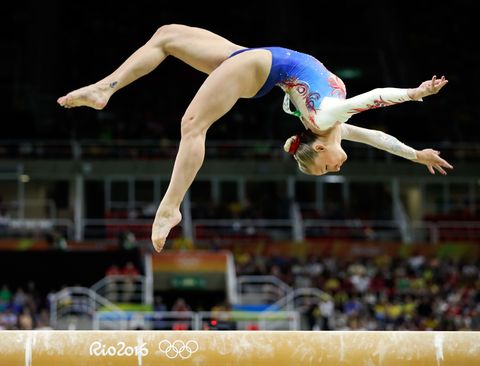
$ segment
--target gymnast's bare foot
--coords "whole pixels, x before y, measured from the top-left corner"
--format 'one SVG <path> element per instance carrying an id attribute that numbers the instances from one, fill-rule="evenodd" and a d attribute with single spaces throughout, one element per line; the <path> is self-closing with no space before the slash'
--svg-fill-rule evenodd
<path id="1" fill-rule="evenodd" d="M 168 210 L 162 210 L 160 207 L 156 215 L 153 225 L 152 230 L 152 235 L 151 237 L 153 246 L 157 252 L 160 252 L 165 244 L 167 236 L 172 228 L 180 223 L 182 216 L 178 209 L 172 211 Z"/>
<path id="2" fill-rule="evenodd" d="M 64 96 L 58 98 L 57 103 L 61 106 L 68 108 L 83 106 L 90 107 L 99 110 L 103 109 L 106 105 L 110 97 L 115 90 L 116 82 L 114 83 L 99 83 L 90 85 L 73 91 Z"/>

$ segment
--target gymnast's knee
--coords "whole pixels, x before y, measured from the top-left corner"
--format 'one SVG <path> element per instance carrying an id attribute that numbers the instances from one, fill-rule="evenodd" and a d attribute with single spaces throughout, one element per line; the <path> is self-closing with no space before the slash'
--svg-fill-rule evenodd
<path id="1" fill-rule="evenodd" d="M 181 37 L 185 30 L 186 26 L 178 24 L 166 24 L 168 25 L 163 25 L 158 28 L 152 37 L 151 41 L 157 46 L 162 47 L 168 54 L 169 48 L 170 50 L 172 44 Z"/>
<path id="2" fill-rule="evenodd" d="M 205 135 L 207 129 L 199 118 L 194 114 L 186 114 L 182 117 L 181 124 L 181 135 L 182 139 L 189 138 L 194 138 L 200 136 Z"/>

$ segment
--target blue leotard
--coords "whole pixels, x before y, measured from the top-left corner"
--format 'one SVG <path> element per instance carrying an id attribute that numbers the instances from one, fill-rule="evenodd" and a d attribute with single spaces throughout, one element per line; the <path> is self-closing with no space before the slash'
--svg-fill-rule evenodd
<path id="1" fill-rule="evenodd" d="M 318 108 L 323 98 L 327 96 L 341 98 L 345 98 L 345 88 L 342 81 L 332 73 L 319 61 L 315 58 L 307 54 L 280 47 L 260 47 L 256 48 L 247 48 L 234 52 L 230 57 L 243 52 L 254 49 L 264 49 L 269 50 L 272 54 L 272 64 L 270 72 L 266 82 L 254 97 L 255 98 L 263 96 L 273 89 L 276 85 L 287 91 L 292 88 L 296 88 L 302 95 L 307 95 L 307 99 L 314 107 Z"/>
<path id="2" fill-rule="evenodd" d="M 390 88 L 378 88 L 366 93 L 347 99 L 345 86 L 341 79 L 331 72 L 317 59 L 307 54 L 280 47 L 259 47 L 255 48 L 245 48 L 232 53 L 231 57 L 248 50 L 261 49 L 269 50 L 272 55 L 272 64 L 267 80 L 254 97 L 255 98 L 263 96 L 272 90 L 274 86 L 280 86 L 285 93 L 284 103 L 283 107 L 286 112 L 299 117 L 306 128 L 315 127 L 321 130 L 325 130 L 338 123 L 345 123 L 352 115 L 366 110 L 395 104 L 410 100 L 406 89 Z M 290 102 L 297 108 L 293 113 L 290 109 Z"/>

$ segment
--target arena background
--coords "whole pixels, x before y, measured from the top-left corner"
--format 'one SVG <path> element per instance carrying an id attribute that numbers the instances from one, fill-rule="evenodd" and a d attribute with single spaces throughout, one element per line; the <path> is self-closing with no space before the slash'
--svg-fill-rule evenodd
<path id="1" fill-rule="evenodd" d="M 0 329 L 68 329 L 431 330 L 480 330 L 479 211 L 480 194 L 478 86 L 479 82 L 478 19 L 473 1 L 457 1 L 445 5 L 417 1 L 271 2 L 191 2 L 158 1 L 8 2 L 2 5 L 1 45 L 0 224 Z M 350 159 L 340 173 L 321 177 L 303 176 L 282 148 L 285 139 L 303 129 L 296 119 L 281 111 L 282 90 L 276 89 L 262 99 L 242 100 L 209 130 L 206 161 L 183 204 L 184 222 L 173 230 L 163 253 L 154 253 L 149 239 L 153 214 L 167 186 L 180 135 L 179 120 L 205 76 L 174 59 L 167 59 L 157 70 L 114 95 L 105 111 L 59 108 L 55 99 L 71 90 L 96 81 L 112 71 L 163 24 L 180 23 L 206 28 L 245 46 L 279 45 L 314 55 L 345 81 L 349 97 L 382 86 L 413 87 L 434 75 L 447 77 L 450 83 L 438 95 L 427 98 L 422 104 L 410 103 L 363 113 L 350 120 L 356 125 L 383 130 L 415 148 L 436 148 L 455 168 L 448 176 L 430 175 L 424 167 L 362 145 L 344 143 Z"/>

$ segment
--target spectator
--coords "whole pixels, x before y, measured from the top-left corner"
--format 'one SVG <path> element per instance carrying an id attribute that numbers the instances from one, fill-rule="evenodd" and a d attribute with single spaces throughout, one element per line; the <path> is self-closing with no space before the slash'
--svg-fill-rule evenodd
<path id="1" fill-rule="evenodd" d="M 172 307 L 172 311 L 181 313 L 183 312 L 187 313 L 191 311 L 191 307 L 186 303 L 185 299 L 181 298 L 177 298 L 173 306 Z M 172 327 L 173 330 L 186 330 L 190 329 L 190 324 L 190 319 L 186 313 L 185 316 L 179 314 L 175 317 L 178 319 L 186 318 L 189 319 L 189 321 L 175 321 Z"/>
<path id="2" fill-rule="evenodd" d="M 461 329 L 480 330 L 480 285 L 478 265 L 478 259 L 474 258 L 463 261 L 428 257 L 416 254 L 413 258 L 388 257 L 384 255 L 367 259 L 359 259 L 348 262 L 338 258 L 328 257 L 319 258 L 317 269 L 310 271 L 311 261 L 306 262 L 292 258 L 276 255 L 263 257 L 264 266 L 256 269 L 258 275 L 274 275 L 284 280 L 291 279 L 287 284 L 305 285 L 303 278 L 310 277 L 312 285 L 331 295 L 334 309 L 328 325 L 334 329 L 359 328 L 363 329 L 420 330 L 430 329 L 439 330 L 457 330 Z M 241 261 L 236 267 L 239 275 L 252 273 L 247 255 L 238 256 Z M 323 329 L 328 327 L 322 315 L 323 306 L 327 315 L 332 307 L 321 299 L 319 306 L 319 327 Z"/>
<path id="3" fill-rule="evenodd" d="M 177 298 L 173 306 L 172 307 L 172 311 L 181 312 L 187 312 L 191 311 L 191 307 L 187 304 L 184 298 Z"/>
<path id="4" fill-rule="evenodd" d="M 335 312 L 334 302 L 330 296 L 324 295 L 321 299 L 319 306 L 320 325 L 319 323 L 320 330 L 333 330 L 333 320 Z"/>
<path id="5" fill-rule="evenodd" d="M 154 299 L 154 311 L 159 312 L 169 311 L 168 310 L 166 305 L 163 301 L 163 300 L 162 296 L 158 295 L 156 295 Z"/>
<path id="6" fill-rule="evenodd" d="M 6 284 L 3 284 L 0 290 L 0 313 L 1 313 L 6 310 L 7 306 L 8 307 L 12 297 L 12 294 L 9 288 Z"/>
<path id="7" fill-rule="evenodd" d="M 36 329 L 41 330 L 47 330 L 52 329 L 49 324 L 50 324 L 50 319 L 49 314 L 47 309 L 43 308 L 42 308 L 35 318 Z"/>
<path id="8" fill-rule="evenodd" d="M 317 328 L 318 327 L 319 309 L 318 305 L 315 301 L 309 300 L 306 306 L 304 314 L 308 327 L 309 330 L 313 330 Z"/>
<path id="9" fill-rule="evenodd" d="M 168 328 L 169 322 L 165 320 L 164 319 L 164 315 L 160 313 L 168 311 L 168 309 L 166 305 L 163 301 L 163 300 L 162 296 L 158 295 L 157 294 L 154 298 L 154 303 L 153 308 L 154 312 L 153 325 L 153 329 L 158 330 L 167 330 Z"/>
<path id="10" fill-rule="evenodd" d="M 0 329 L 7 330 L 12 330 L 16 329 L 17 324 L 18 320 L 18 316 L 9 308 L 8 308 L 2 313 L 0 313 Z"/>
<path id="11" fill-rule="evenodd" d="M 23 309 L 27 303 L 28 299 L 28 295 L 24 292 L 23 288 L 18 288 L 14 294 L 12 300 L 12 310 L 17 314 L 19 314 Z"/>
<path id="12" fill-rule="evenodd" d="M 21 330 L 32 330 L 34 327 L 34 323 L 31 312 L 28 308 L 24 308 L 20 315 L 18 317 L 18 329 Z"/>

